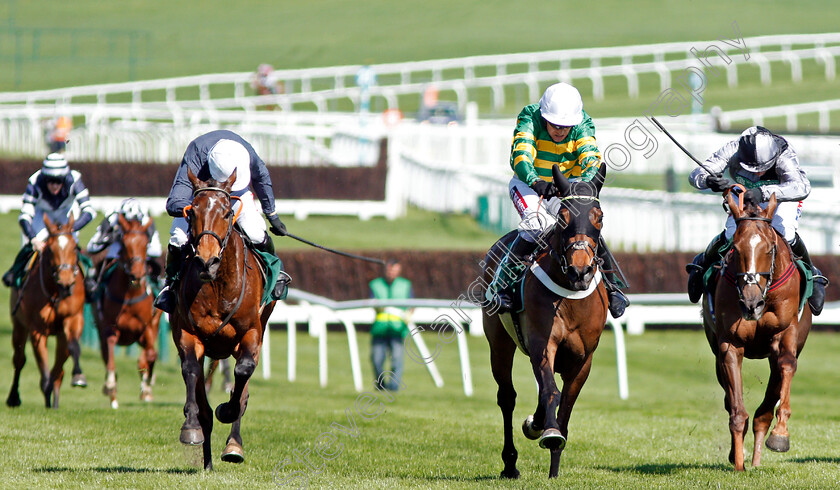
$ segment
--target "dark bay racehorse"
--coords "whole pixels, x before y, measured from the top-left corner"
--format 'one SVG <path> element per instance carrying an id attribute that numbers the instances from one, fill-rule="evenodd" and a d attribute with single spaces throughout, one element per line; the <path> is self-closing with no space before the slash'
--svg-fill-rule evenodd
<path id="1" fill-rule="evenodd" d="M 173 338 L 178 349 L 186 388 L 185 421 L 181 429 L 180 442 L 192 445 L 203 444 L 204 469 L 212 469 L 210 440 L 213 422 L 213 412 L 207 399 L 203 370 L 204 356 L 219 360 L 232 355 L 236 360 L 234 371 L 235 384 L 229 401 L 218 406 L 215 412 L 220 423 L 233 423 L 222 457 L 222 461 L 235 462 L 245 461 L 239 424 L 248 402 L 248 382 L 257 365 L 265 328 L 275 303 L 260 306 L 264 287 L 259 265 L 253 254 L 248 251 L 243 237 L 233 226 L 236 219 L 230 190 L 236 176 L 236 171 L 225 181 L 201 181 L 189 171 L 188 176 L 195 190 L 193 203 L 184 211 L 189 221 L 191 241 L 194 252 L 186 261 L 177 285 L 178 308 L 171 318 Z"/>
<path id="2" fill-rule="evenodd" d="M 811 325 L 811 311 L 806 305 L 799 313 L 800 297 L 800 276 L 792 261 L 790 248 L 785 239 L 771 227 L 771 223 L 777 204 L 774 193 L 764 211 L 750 204 L 745 210 L 729 191 L 726 200 L 737 226 L 732 250 L 727 256 L 713 296 L 703 298 L 703 316 L 706 335 L 716 359 L 717 378 L 725 393 L 724 401 L 729 417 L 731 444 L 729 459 L 738 471 L 744 471 L 744 442 L 749 424 L 749 415 L 744 406 L 741 368 L 744 356 L 751 359 L 769 358 L 770 376 L 764 398 L 754 414 L 753 431 L 755 436 L 752 465 L 759 466 L 763 441 L 774 418 L 773 410 L 778 402 L 777 423 L 766 442 L 767 448 L 784 453 L 789 449 L 788 420 L 790 416 L 790 385 L 797 367 L 797 360 L 807 338 Z"/>
<path id="3" fill-rule="evenodd" d="M 106 379 L 103 388 L 104 394 L 109 397 L 112 408 L 118 408 L 116 397 L 116 376 L 114 358 L 114 348 L 118 345 L 126 346 L 138 342 L 142 348 L 138 361 L 138 369 L 141 380 L 141 401 L 152 401 L 152 380 L 154 365 L 157 358 L 156 341 L 162 312 L 153 307 L 154 298 L 148 278 L 146 256 L 149 238 L 147 231 L 152 222 L 143 225 L 139 220 L 128 221 L 120 213 L 119 218 L 121 248 L 115 269 L 101 287 L 103 292 L 95 305 L 95 317 L 100 336 L 101 354 L 106 367 Z M 106 269 L 111 264 L 105 264 Z"/>
<path id="4" fill-rule="evenodd" d="M 539 397 L 536 411 L 523 422 L 523 431 L 528 439 L 539 439 L 540 446 L 551 451 L 550 477 L 557 477 L 560 458 L 568 436 L 568 424 L 573 406 L 589 374 L 593 355 L 605 325 L 608 306 L 607 294 L 596 259 L 603 214 L 597 198 L 605 176 L 606 165 L 602 164 L 599 173 L 591 183 L 571 183 L 554 166 L 553 176 L 562 204 L 557 223 L 553 227 L 548 238 L 548 250 L 542 251 L 526 274 L 524 282 L 524 312 L 518 315 L 522 336 L 507 331 L 494 304 L 482 307 L 485 334 L 490 344 L 492 373 L 498 386 L 497 401 L 503 414 L 504 442 L 502 457 L 505 466 L 500 476 L 507 478 L 518 478 L 519 472 L 516 468 L 517 452 L 513 443 L 512 420 L 516 394 L 511 377 L 513 358 L 518 344 L 528 353 L 539 388 Z M 500 242 L 514 237 L 515 231 L 493 246 L 487 257 L 484 278 L 490 285 L 497 259 L 503 255 Z M 563 380 L 562 392 L 558 390 L 554 376 L 558 372 Z"/>
<path id="5" fill-rule="evenodd" d="M 80 346 L 79 341 L 83 329 L 84 277 L 78 261 L 77 243 L 72 233 L 74 221 L 72 214 L 66 225 L 55 225 L 45 214 L 44 221 L 49 234 L 42 251 L 36 253 L 33 264 L 21 288 L 13 288 L 10 297 L 13 328 L 12 341 L 14 350 L 13 361 L 15 371 L 13 383 L 6 404 L 11 407 L 19 406 L 21 402 L 19 395 L 19 377 L 25 362 L 25 346 L 27 334 L 31 341 L 41 377 L 40 386 L 45 398 L 46 407 L 59 408 L 59 393 L 64 373 L 63 366 L 68 357 L 72 355 L 74 364 L 72 386 L 86 386 L 87 383 L 79 365 Z M 56 357 L 51 371 L 48 365 L 47 338 L 51 335 L 56 336 Z"/>

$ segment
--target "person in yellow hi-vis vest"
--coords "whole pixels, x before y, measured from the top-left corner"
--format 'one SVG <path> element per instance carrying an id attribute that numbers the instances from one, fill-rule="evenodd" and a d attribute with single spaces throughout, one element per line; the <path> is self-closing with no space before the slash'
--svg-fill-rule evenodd
<path id="1" fill-rule="evenodd" d="M 374 372 L 374 386 L 379 389 L 385 389 L 396 391 L 401 381 L 403 369 L 403 342 L 409 331 L 406 321 L 406 314 L 411 312 L 405 308 L 385 307 L 376 309 L 376 317 L 371 329 L 371 356 Z M 397 260 L 389 260 L 385 266 L 385 275 L 375 279 L 369 283 L 372 299 L 408 299 L 414 297 L 410 280 L 400 277 L 401 265 Z M 389 377 L 387 383 L 381 386 L 379 380 L 384 370 L 384 365 L 389 351 L 391 356 L 391 370 L 394 374 L 394 378 Z"/>

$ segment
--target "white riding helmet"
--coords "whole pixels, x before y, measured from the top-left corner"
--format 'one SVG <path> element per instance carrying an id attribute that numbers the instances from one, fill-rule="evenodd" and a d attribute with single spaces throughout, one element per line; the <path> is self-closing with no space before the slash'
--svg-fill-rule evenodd
<path id="1" fill-rule="evenodd" d="M 561 82 L 548 87 L 539 102 L 540 110 L 542 117 L 552 124 L 564 126 L 575 126 L 581 123 L 583 119 L 583 104 L 581 96 L 578 90 L 567 83 Z"/>
<path id="2" fill-rule="evenodd" d="M 142 221 L 145 214 L 141 205 L 135 198 L 128 198 L 121 203 L 119 212 L 129 221 L 133 220 Z"/>
<path id="3" fill-rule="evenodd" d="M 241 143 L 227 139 L 221 139 L 211 148 L 208 154 L 208 160 L 209 170 L 212 178 L 218 181 L 223 181 L 230 177 L 234 170 L 237 170 L 236 179 L 232 187 L 231 191 L 238 191 L 247 188 L 251 180 L 250 171 L 250 155 L 248 151 Z"/>
<path id="4" fill-rule="evenodd" d="M 64 177 L 69 173 L 69 169 L 66 158 L 62 153 L 50 153 L 42 163 L 41 174 L 49 178 L 60 179 Z"/>
<path id="5" fill-rule="evenodd" d="M 748 171 L 756 173 L 765 171 L 769 169 L 775 164 L 778 157 L 788 146 L 786 140 L 774 134 L 767 129 L 761 126 L 755 126 L 749 128 L 742 133 L 739 140 L 738 157 L 741 167 Z"/>

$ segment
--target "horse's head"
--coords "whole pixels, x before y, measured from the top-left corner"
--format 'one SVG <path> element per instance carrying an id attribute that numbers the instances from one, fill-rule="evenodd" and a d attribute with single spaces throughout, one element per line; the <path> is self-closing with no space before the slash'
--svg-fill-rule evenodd
<path id="1" fill-rule="evenodd" d="M 152 223 L 151 219 L 145 226 L 138 220 L 127 220 L 122 214 L 118 214 L 118 222 L 120 227 L 122 246 L 120 252 L 120 262 L 125 272 L 130 279 L 132 285 L 139 285 L 141 280 L 146 274 L 146 260 L 147 248 L 149 240 L 147 232 Z"/>
<path id="2" fill-rule="evenodd" d="M 191 241 L 199 268 L 199 276 L 201 280 L 207 282 L 215 280 L 221 263 L 221 258 L 230 237 L 235 219 L 233 211 L 233 198 L 230 193 L 231 188 L 236 178 L 236 169 L 228 179 L 220 182 L 215 180 L 201 181 L 189 170 L 188 177 L 194 189 L 192 204 L 184 210 L 185 216 L 189 221 Z"/>
<path id="3" fill-rule="evenodd" d="M 766 305 L 766 295 L 772 281 L 776 256 L 779 252 L 776 245 L 776 233 L 770 224 L 777 206 L 775 194 L 772 195 L 766 209 L 762 209 L 756 205 L 750 204 L 742 208 L 731 191 L 725 198 L 736 224 L 736 229 L 733 239 L 733 252 L 729 259 L 730 266 L 734 267 L 740 307 L 743 319 L 756 320 L 761 316 Z"/>
<path id="4" fill-rule="evenodd" d="M 557 165 L 552 168 L 553 177 L 562 205 L 558 214 L 558 220 L 555 226 L 551 246 L 551 253 L 559 262 L 562 270 L 574 290 L 583 290 L 588 287 L 594 276 L 597 265 L 596 255 L 601 231 L 603 214 L 600 208 L 598 197 L 606 174 L 606 165 L 602 163 L 598 173 L 590 182 L 570 182 L 560 171 Z"/>
<path id="5" fill-rule="evenodd" d="M 71 214 L 67 223 L 63 225 L 53 223 L 45 213 L 44 222 L 49 233 L 44 248 L 44 255 L 48 263 L 59 292 L 59 296 L 63 298 L 70 295 L 79 271 L 77 249 L 77 243 L 73 235 L 74 216 Z"/>

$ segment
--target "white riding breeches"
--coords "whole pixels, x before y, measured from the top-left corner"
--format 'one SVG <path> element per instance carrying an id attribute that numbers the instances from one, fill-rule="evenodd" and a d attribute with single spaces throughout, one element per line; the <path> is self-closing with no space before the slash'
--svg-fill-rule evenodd
<path id="1" fill-rule="evenodd" d="M 147 258 L 156 258 L 162 256 L 162 249 L 159 234 L 156 229 L 147 246 Z M 122 247 L 122 243 L 118 240 L 110 244 L 106 257 L 110 259 L 117 258 Z"/>
<path id="2" fill-rule="evenodd" d="M 265 221 L 261 215 L 254 200 L 252 192 L 249 190 L 231 193 L 239 196 L 240 200 L 234 201 L 233 208 L 234 214 L 239 213 L 237 222 L 241 228 L 252 242 L 257 243 L 262 243 L 267 237 L 267 229 Z M 180 247 L 188 243 L 189 239 L 189 226 L 187 220 L 182 217 L 177 217 L 173 221 L 170 231 L 170 239 L 169 244 Z"/>
<path id="3" fill-rule="evenodd" d="M 74 219 L 78 219 L 81 213 L 79 205 L 75 201 L 70 209 L 65 208 L 61 208 L 54 210 L 46 210 L 37 208 L 31 224 L 35 239 L 43 242 L 48 238 L 49 234 L 43 219 L 43 213 L 46 213 L 50 220 L 55 224 L 67 224 L 70 214 L 74 215 Z M 21 232 L 21 245 L 29 244 L 29 238 Z M 73 232 L 74 239 L 78 241 L 78 232 Z"/>
<path id="4" fill-rule="evenodd" d="M 521 219 L 518 227 L 519 235 L 525 240 L 532 243 L 556 222 L 556 218 L 561 206 L 561 201 L 555 197 L 548 199 L 541 199 L 539 195 L 524 182 L 514 176 L 509 182 L 509 195 Z"/>
<path id="5" fill-rule="evenodd" d="M 789 243 L 794 239 L 798 226 L 798 221 L 801 214 L 802 201 L 786 201 L 778 204 L 771 223 L 772 227 L 782 234 Z M 733 237 L 736 229 L 736 223 L 731 215 L 726 219 L 725 230 L 725 238 L 728 240 Z M 768 203 L 764 202 L 759 205 L 763 209 L 767 208 Z"/>

